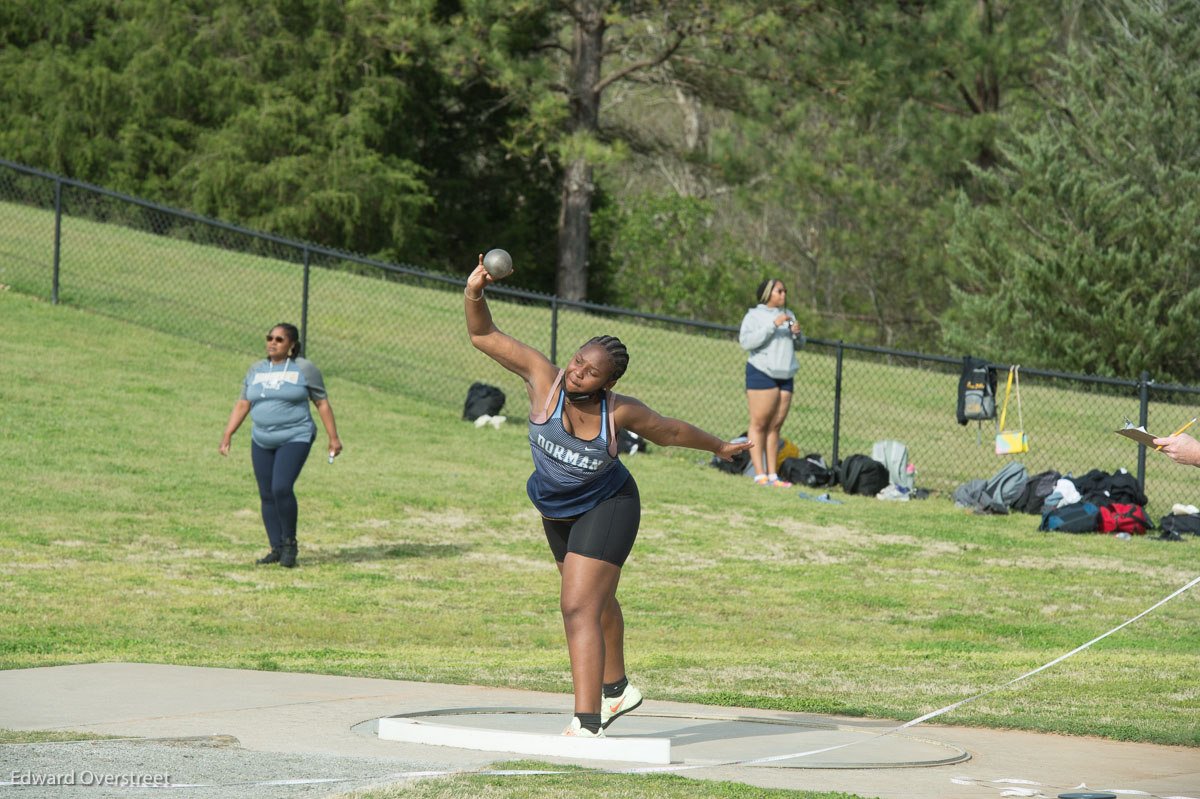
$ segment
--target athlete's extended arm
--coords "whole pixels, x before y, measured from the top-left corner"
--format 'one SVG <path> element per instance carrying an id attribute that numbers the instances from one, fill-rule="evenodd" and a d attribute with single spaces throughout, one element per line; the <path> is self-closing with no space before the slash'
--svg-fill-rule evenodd
<path id="1" fill-rule="evenodd" d="M 467 328 L 472 345 L 524 380 L 530 386 L 544 382 L 541 392 L 546 392 L 558 371 L 544 355 L 531 347 L 500 331 L 493 321 L 484 292 L 485 287 L 495 281 L 484 268 L 481 254 L 479 264 L 468 278 L 464 299 Z"/>
<path id="2" fill-rule="evenodd" d="M 663 446 L 680 446 L 711 452 L 724 460 L 731 460 L 734 455 L 751 447 L 750 442 L 732 443 L 724 441 L 684 421 L 660 415 L 638 400 L 625 396 L 619 396 L 614 411 L 614 421 L 618 427 L 628 429 L 651 442 Z"/>

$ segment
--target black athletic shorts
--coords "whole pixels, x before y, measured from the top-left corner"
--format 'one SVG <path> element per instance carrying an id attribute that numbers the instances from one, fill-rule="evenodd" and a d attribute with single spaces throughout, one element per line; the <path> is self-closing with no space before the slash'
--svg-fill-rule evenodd
<path id="1" fill-rule="evenodd" d="M 616 494 L 580 516 L 569 519 L 552 519 L 543 517 L 543 525 L 547 539 L 556 561 L 562 563 L 569 552 L 623 566 L 634 544 L 640 523 L 640 496 L 634 479 L 631 474 Z"/>

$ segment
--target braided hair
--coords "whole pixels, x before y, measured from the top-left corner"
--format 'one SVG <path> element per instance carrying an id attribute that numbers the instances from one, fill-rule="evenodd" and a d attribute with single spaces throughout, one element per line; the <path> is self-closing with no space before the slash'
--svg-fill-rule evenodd
<path id="1" fill-rule="evenodd" d="M 619 339 L 613 336 L 597 336 L 586 342 L 584 346 L 596 344 L 604 348 L 613 363 L 613 368 L 609 379 L 616 382 L 625 372 L 629 363 L 629 355 L 626 347 Z"/>

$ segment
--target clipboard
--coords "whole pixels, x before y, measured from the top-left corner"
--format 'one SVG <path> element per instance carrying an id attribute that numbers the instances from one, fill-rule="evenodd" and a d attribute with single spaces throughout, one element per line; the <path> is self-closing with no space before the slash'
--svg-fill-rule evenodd
<path id="1" fill-rule="evenodd" d="M 1124 428 L 1114 431 L 1114 432 L 1132 439 L 1145 446 L 1154 447 L 1153 440 L 1156 438 L 1164 438 L 1148 433 L 1143 426 L 1134 427 L 1131 421 L 1126 416 Z M 1200 417 L 1193 419 L 1178 430 L 1165 438 L 1171 438 L 1177 436 L 1186 430 L 1200 418 Z M 1156 451 L 1162 447 L 1155 447 Z"/>
<path id="2" fill-rule="evenodd" d="M 1127 427 L 1114 431 L 1119 435 L 1125 436 L 1143 445 L 1150 447 L 1154 447 L 1153 442 L 1155 438 L 1160 438 L 1160 436 L 1148 433 L 1144 427 Z"/>

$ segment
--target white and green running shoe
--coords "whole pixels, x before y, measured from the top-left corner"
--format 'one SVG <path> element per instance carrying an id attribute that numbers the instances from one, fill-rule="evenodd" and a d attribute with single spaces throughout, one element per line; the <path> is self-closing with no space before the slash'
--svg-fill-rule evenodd
<path id="1" fill-rule="evenodd" d="M 571 722 L 568 726 L 562 733 L 563 736 L 586 738 L 605 738 L 603 727 L 594 733 L 582 726 L 579 717 L 573 717 Z"/>
<path id="2" fill-rule="evenodd" d="M 631 684 L 627 684 L 623 692 L 615 697 L 603 697 L 601 711 L 601 730 L 606 729 L 614 721 L 621 716 L 639 707 L 642 703 L 643 697 L 640 691 Z"/>

